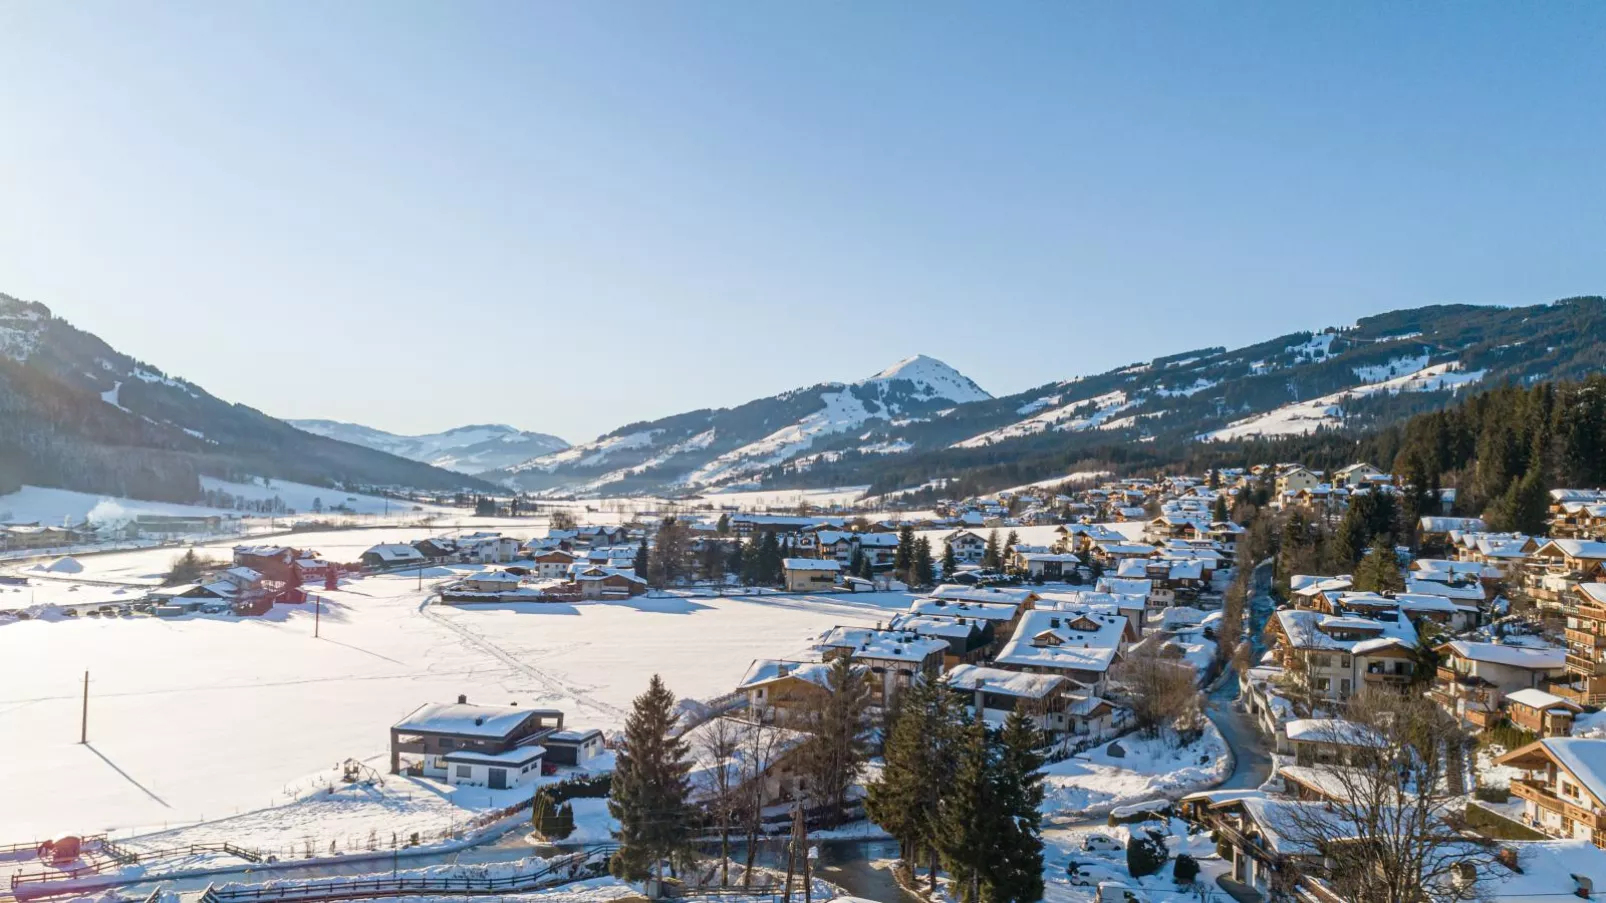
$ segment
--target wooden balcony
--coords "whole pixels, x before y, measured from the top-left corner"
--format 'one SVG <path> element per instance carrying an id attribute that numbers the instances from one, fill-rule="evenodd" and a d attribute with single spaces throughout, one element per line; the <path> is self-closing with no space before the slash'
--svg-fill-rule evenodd
<path id="1" fill-rule="evenodd" d="M 1463 714 L 1467 722 L 1480 729 L 1487 729 L 1498 723 L 1501 717 L 1500 712 L 1468 707 Z"/>
<path id="2" fill-rule="evenodd" d="M 1592 632 L 1570 628 L 1566 628 L 1564 632 L 1568 645 L 1585 649 L 1596 649 L 1606 645 L 1606 636 Z"/>
<path id="3" fill-rule="evenodd" d="M 1606 675 L 1606 662 L 1595 658 L 1568 651 L 1565 656 L 1566 669 L 1571 673 L 1586 676 L 1595 676 Z"/>
<path id="4" fill-rule="evenodd" d="M 1363 674 L 1365 682 L 1387 686 L 1404 686 L 1410 682 L 1413 675 L 1382 672 L 1374 672 L 1368 671 Z"/>
<path id="5" fill-rule="evenodd" d="M 1509 787 L 1512 794 L 1520 798 L 1534 803 L 1541 808 L 1560 814 L 1565 812 L 1566 805 L 1545 787 L 1537 781 L 1526 779 L 1512 779 L 1509 783 Z"/>

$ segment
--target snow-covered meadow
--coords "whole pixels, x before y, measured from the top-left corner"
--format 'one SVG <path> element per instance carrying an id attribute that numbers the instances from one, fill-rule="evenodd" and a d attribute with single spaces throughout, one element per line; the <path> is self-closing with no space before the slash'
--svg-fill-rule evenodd
<path id="1" fill-rule="evenodd" d="M 349 756 L 385 768 L 389 726 L 419 704 L 456 699 L 560 707 L 573 725 L 617 728 L 631 700 L 657 671 L 678 695 L 705 699 L 730 691 L 754 658 L 796 654 L 817 634 L 835 624 L 870 624 L 908 606 L 907 594 L 647 599 L 574 605 L 425 606 L 429 579 L 398 575 L 356 579 L 322 595 L 321 638 L 314 639 L 312 607 L 278 607 L 272 618 L 206 617 L 23 621 L 0 624 L 0 735 L 15 739 L 0 779 L 0 838 L 19 841 L 66 832 L 152 830 L 285 804 L 313 777 Z M 86 557 L 86 573 L 141 582 L 169 563 L 172 549 Z M 79 745 L 80 692 L 84 671 L 90 671 L 89 744 Z M 327 540 L 306 542 L 332 558 L 348 558 Z M 365 547 L 388 537 L 389 530 L 357 531 Z"/>

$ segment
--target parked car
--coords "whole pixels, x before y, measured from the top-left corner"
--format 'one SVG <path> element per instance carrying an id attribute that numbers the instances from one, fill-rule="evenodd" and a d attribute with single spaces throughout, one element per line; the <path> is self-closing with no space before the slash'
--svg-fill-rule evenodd
<path id="1" fill-rule="evenodd" d="M 1098 886 L 1095 898 L 1095 903 L 1150 903 L 1150 897 L 1143 890 L 1117 882 L 1101 882 Z"/>
<path id="2" fill-rule="evenodd" d="M 1067 868 L 1069 883 L 1074 886 L 1097 887 L 1102 883 L 1111 882 L 1120 882 L 1127 877 L 1108 865 L 1088 862 L 1071 862 Z"/>
<path id="3" fill-rule="evenodd" d="M 1118 840 L 1105 834 L 1095 833 L 1082 838 L 1081 849 L 1085 852 L 1100 853 L 1113 852 L 1124 852 L 1125 846 Z"/>

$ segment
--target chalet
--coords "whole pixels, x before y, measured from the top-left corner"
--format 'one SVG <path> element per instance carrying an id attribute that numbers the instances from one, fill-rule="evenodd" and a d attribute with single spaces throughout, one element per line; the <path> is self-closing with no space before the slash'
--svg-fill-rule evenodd
<path id="1" fill-rule="evenodd" d="M 714 804 L 723 788 L 742 799 L 756 798 L 762 807 L 802 798 L 807 791 L 805 774 L 798 762 L 798 750 L 810 735 L 782 727 L 762 727 L 759 723 L 720 715 L 688 731 L 684 737 L 689 749 L 700 750 L 717 743 L 739 751 L 736 757 L 744 767 L 713 761 L 700 755 L 687 776 L 690 802 L 706 806 Z M 756 747 L 762 751 L 751 758 L 747 758 Z"/>
<path id="2" fill-rule="evenodd" d="M 1012 603 L 952 601 L 939 598 L 919 598 L 912 601 L 909 608 L 909 614 L 919 616 L 930 616 L 985 621 L 991 624 L 996 645 L 1012 635 L 1023 611 Z"/>
<path id="3" fill-rule="evenodd" d="M 785 588 L 792 592 L 812 592 L 829 591 L 834 587 L 842 570 L 842 564 L 834 559 L 789 558 L 782 560 L 782 566 Z"/>
<path id="4" fill-rule="evenodd" d="M 1571 539 L 1552 539 L 1535 549 L 1530 558 L 1531 566 L 1551 576 L 1560 576 L 1573 583 L 1601 579 L 1606 573 L 1606 541 Z"/>
<path id="5" fill-rule="evenodd" d="M 1436 647 L 1441 659 L 1431 696 L 1454 714 L 1478 728 L 1492 728 L 1498 720 L 1502 702 L 1506 694 L 1523 689 L 1534 689 L 1563 677 L 1566 672 L 1565 650 L 1552 647 L 1534 647 L 1457 640 Z"/>
<path id="6" fill-rule="evenodd" d="M 1481 518 L 1430 516 L 1421 516 L 1418 521 L 1416 533 L 1419 547 L 1431 549 L 1445 549 L 1452 543 L 1452 532 L 1487 532 L 1488 526 Z"/>
<path id="7" fill-rule="evenodd" d="M 949 647 L 945 640 L 921 637 L 909 631 L 886 630 L 878 628 L 836 627 L 821 636 L 816 646 L 826 661 L 845 654 L 870 669 L 872 698 L 876 704 L 884 706 L 891 703 L 899 691 L 915 680 L 934 677 L 940 672 L 944 655 Z"/>
<path id="8" fill-rule="evenodd" d="M 1184 796 L 1179 804 L 1186 817 L 1211 829 L 1233 880 L 1253 888 L 1261 899 L 1339 900 L 1338 896 L 1305 896 L 1298 893 L 1302 869 L 1320 865 L 1323 859 L 1315 844 L 1299 838 L 1302 832 L 1295 826 L 1320 818 L 1341 818 L 1322 802 L 1270 798 L 1259 791 L 1211 791 Z"/>
<path id="9" fill-rule="evenodd" d="M 362 553 L 360 560 L 366 566 L 374 569 L 402 567 L 421 564 L 425 561 L 425 556 L 412 546 L 404 544 L 381 544 L 374 546 Z"/>
<path id="10" fill-rule="evenodd" d="M 759 658 L 752 663 L 736 689 L 747 696 L 747 716 L 758 721 L 786 726 L 806 726 L 832 692 L 829 674 L 832 666 L 827 662 L 797 662 Z"/>
<path id="11" fill-rule="evenodd" d="M 1014 552 L 1019 567 L 1024 570 L 1032 577 L 1053 580 L 1058 580 L 1070 573 L 1076 572 L 1081 567 L 1081 559 L 1075 554 L 1043 551 L 1039 552 L 1022 551 L 1019 547 Z"/>
<path id="12" fill-rule="evenodd" d="M 1064 676 L 1052 674 L 1032 674 L 965 663 L 943 675 L 943 681 L 965 704 L 973 717 L 979 713 L 989 724 L 1001 725 L 1011 712 L 1020 710 L 1027 714 L 1051 740 L 1070 734 L 1077 735 L 1100 734 L 1109 727 L 1115 709 L 1106 701 L 1097 698 L 1094 705 L 1086 705 L 1089 697 L 1074 694 L 1075 685 Z"/>
<path id="13" fill-rule="evenodd" d="M 955 561 L 961 564 L 978 564 L 983 559 L 987 542 L 985 538 L 971 530 L 961 529 L 943 536 L 943 543 L 952 551 Z"/>
<path id="14" fill-rule="evenodd" d="M 646 582 L 629 571 L 593 566 L 586 568 L 575 576 L 574 581 L 578 586 L 581 598 L 588 600 L 629 598 L 645 593 L 648 588 Z"/>
<path id="15" fill-rule="evenodd" d="M 1584 840 L 1606 848 L 1606 740 L 1549 736 L 1495 758 L 1496 764 L 1524 770 L 1527 776 L 1509 781 L 1510 791 L 1523 801 L 1522 822 L 1551 837 Z"/>
<path id="16" fill-rule="evenodd" d="M 951 668 L 960 664 L 978 662 L 993 648 L 996 636 L 993 623 L 987 620 L 974 618 L 909 614 L 899 614 L 889 624 L 890 629 L 910 631 L 923 638 L 941 639 L 948 644 L 943 661 L 944 668 Z"/>
<path id="17" fill-rule="evenodd" d="M 452 538 L 457 550 L 456 557 L 461 561 L 475 563 L 496 563 L 510 561 L 519 555 L 520 545 L 518 540 L 495 533 L 478 532 Z"/>
<path id="18" fill-rule="evenodd" d="M 567 575 L 570 567 L 577 560 L 572 553 L 562 549 L 554 548 L 534 553 L 532 559 L 531 570 L 534 575 L 542 579 L 561 579 Z"/>
<path id="19" fill-rule="evenodd" d="M 1279 497 L 1297 492 L 1303 489 L 1312 488 L 1323 482 L 1317 474 L 1304 467 L 1295 465 L 1279 471 L 1274 482 L 1274 491 Z"/>
<path id="20" fill-rule="evenodd" d="M 1284 724 L 1282 739 L 1286 740 L 1287 752 L 1293 755 L 1296 764 L 1305 766 L 1318 765 L 1347 764 L 1351 762 L 1351 752 L 1355 749 L 1374 749 L 1384 745 L 1385 741 L 1364 725 L 1337 718 L 1292 719 Z M 1285 752 L 1280 743 L 1278 752 Z"/>
<path id="21" fill-rule="evenodd" d="M 505 706 L 470 705 L 462 696 L 456 704 L 424 704 L 391 727 L 391 773 L 403 772 L 403 754 L 416 754 L 422 758 L 406 763 L 407 771 L 445 780 L 449 783 L 504 789 L 527 785 L 539 777 L 545 750 L 539 741 L 549 732 L 563 729 L 562 711 Z"/>
<path id="22" fill-rule="evenodd" d="M 933 589 L 929 595 L 934 598 L 952 602 L 958 601 L 988 603 L 1005 603 L 1014 605 L 1018 608 L 1029 608 L 1040 598 L 1036 591 L 1029 588 L 1007 587 L 971 587 L 955 584 L 942 584 Z"/>
<path id="23" fill-rule="evenodd" d="M 1537 689 L 1521 689 L 1506 694 L 1504 702 L 1507 717 L 1513 725 L 1540 737 L 1570 736 L 1575 718 L 1584 711 L 1581 706 L 1554 694 Z"/>
<path id="24" fill-rule="evenodd" d="M 1345 467 L 1333 472 L 1331 481 L 1334 486 L 1345 487 L 1352 487 L 1391 482 L 1392 478 L 1387 474 L 1368 463 L 1357 463 Z"/>
<path id="25" fill-rule="evenodd" d="M 1102 695 L 1106 687 L 1108 671 L 1121 654 L 1125 641 L 1124 637 L 1129 621 L 1118 614 L 1086 614 L 1048 610 L 1033 610 L 1026 613 L 1015 633 L 996 656 L 994 665 L 1002 669 L 1035 674 L 1057 674 L 1067 677 L 1096 695 Z"/>
<path id="26" fill-rule="evenodd" d="M 1300 609 L 1278 610 L 1268 624 L 1266 632 L 1272 656 L 1284 669 L 1285 679 L 1295 681 L 1301 689 L 1314 697 L 1331 701 L 1345 700 L 1363 685 L 1401 689 L 1414 678 L 1417 635 L 1409 620 L 1380 621 L 1351 615 L 1341 616 Z"/>
<path id="27" fill-rule="evenodd" d="M 873 569 L 883 570 L 892 568 L 895 562 L 898 539 L 897 533 L 882 533 L 873 532 L 869 533 L 855 534 L 857 547 L 860 552 L 870 563 Z"/>
<path id="28" fill-rule="evenodd" d="M 517 590 L 522 582 L 519 576 L 503 569 L 502 571 L 488 571 L 468 576 L 460 582 L 459 587 L 466 592 L 499 594 Z"/>
<path id="29" fill-rule="evenodd" d="M 443 561 L 457 558 L 457 546 L 451 539 L 442 537 L 432 537 L 413 542 L 412 545 L 424 558 L 435 561 Z"/>
<path id="30" fill-rule="evenodd" d="M 1549 510 L 1549 532 L 1552 537 L 1565 538 L 1606 540 L 1606 489 L 1555 489 L 1550 492 L 1551 502 Z"/>
<path id="31" fill-rule="evenodd" d="M 629 532 L 624 526 L 590 525 L 578 527 L 574 532 L 573 541 L 590 546 L 610 546 L 628 542 Z"/>
<path id="32" fill-rule="evenodd" d="M 1581 705 L 1600 705 L 1606 702 L 1606 583 L 1580 583 L 1573 587 L 1570 605 L 1566 608 L 1565 635 L 1567 646 L 1565 658 L 1568 686 L 1551 688 L 1556 692 Z"/>

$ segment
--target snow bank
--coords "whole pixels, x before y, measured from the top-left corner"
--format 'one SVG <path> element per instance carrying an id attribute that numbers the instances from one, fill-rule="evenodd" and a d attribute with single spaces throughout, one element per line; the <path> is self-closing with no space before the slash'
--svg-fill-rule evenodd
<path id="1" fill-rule="evenodd" d="M 1197 742 L 1179 748 L 1168 739 L 1144 739 L 1132 734 L 1115 741 L 1125 752 L 1123 758 L 1109 755 L 1110 743 L 1067 760 L 1045 766 L 1045 801 L 1042 810 L 1051 818 L 1077 818 L 1106 813 L 1115 808 L 1160 798 L 1175 798 L 1219 783 L 1231 774 L 1232 762 L 1225 742 L 1213 723 L 1207 721 L 1204 733 Z"/>

